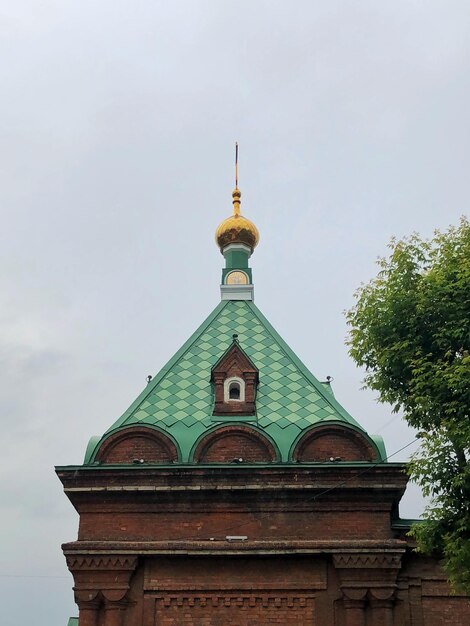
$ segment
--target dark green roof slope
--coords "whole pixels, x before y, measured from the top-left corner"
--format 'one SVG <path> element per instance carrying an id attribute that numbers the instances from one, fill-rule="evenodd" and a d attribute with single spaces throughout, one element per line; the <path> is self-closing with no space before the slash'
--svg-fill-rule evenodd
<path id="1" fill-rule="evenodd" d="M 226 422 L 227 418 L 212 416 L 214 397 L 210 381 L 211 369 L 232 342 L 232 335 L 237 332 L 239 344 L 259 370 L 259 383 L 256 402 L 257 415 L 236 420 L 249 422 L 270 436 L 279 449 L 283 461 L 287 460 L 291 446 L 303 430 L 320 422 L 338 421 L 362 431 L 361 427 L 335 399 L 329 386 L 319 382 L 291 350 L 252 302 L 227 300 L 220 303 L 200 327 L 154 378 L 136 400 L 106 434 L 127 426 L 140 424 L 159 428 L 171 435 L 180 447 L 183 462 L 189 460 L 191 451 L 198 438 L 209 429 Z M 89 446 L 85 462 L 91 462 L 99 440 L 94 438 Z M 375 441 L 381 457 L 385 459 L 385 451 L 380 440 Z"/>

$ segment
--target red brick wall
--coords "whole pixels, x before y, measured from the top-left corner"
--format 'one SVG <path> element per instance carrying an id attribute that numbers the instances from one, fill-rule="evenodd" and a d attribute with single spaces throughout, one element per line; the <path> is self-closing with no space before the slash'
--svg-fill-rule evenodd
<path id="1" fill-rule="evenodd" d="M 470 616 L 468 599 L 451 596 L 436 562 L 431 572 L 425 561 L 415 558 L 414 573 L 432 578 L 401 578 L 399 585 L 401 590 L 395 603 L 392 599 L 393 617 L 389 622 L 383 608 L 374 604 L 367 595 L 364 599 L 362 614 L 356 613 L 357 621 L 348 620 L 342 599 L 341 582 L 329 555 L 292 556 L 283 554 L 270 557 L 262 556 L 158 556 L 141 557 L 136 572 L 131 578 L 127 601 L 121 626 L 273 626 L 347 626 L 354 624 L 375 626 L 468 626 Z M 387 573 L 379 569 L 356 570 L 358 586 L 375 588 Z M 106 574 L 109 583 L 108 588 L 114 589 L 116 572 L 112 571 L 91 575 L 94 583 Z M 106 606 L 102 606 L 99 626 L 106 624 Z M 406 597 L 408 581 L 414 597 Z"/>
<path id="2" fill-rule="evenodd" d="M 323 461 L 338 457 L 343 461 L 355 461 L 364 460 L 364 450 L 359 447 L 356 443 L 348 438 L 334 434 L 327 434 L 311 440 L 303 447 L 301 457 L 297 460 L 302 461 Z"/>
<path id="3" fill-rule="evenodd" d="M 111 622 L 112 601 L 100 589 L 112 596 L 116 591 L 116 580 L 129 573 L 98 562 L 100 552 L 136 551 L 136 573 L 129 572 L 130 588 L 121 626 L 268 626 L 273 624 L 298 626 L 348 626 L 341 588 L 353 587 L 364 600 L 357 618 L 363 626 L 470 626 L 470 608 L 467 599 L 452 595 L 436 559 L 425 558 L 408 550 L 399 563 L 349 559 L 352 550 L 367 554 L 372 540 L 380 551 L 394 545 L 404 551 L 406 538 L 391 528 L 391 512 L 404 489 L 406 477 L 401 466 L 383 464 L 364 474 L 363 468 L 341 468 L 341 464 L 324 464 L 310 467 L 289 465 L 281 470 L 275 464 L 254 468 L 244 466 L 172 468 L 97 467 L 82 473 L 73 468 L 59 470 L 67 492 L 80 514 L 79 541 L 64 546 L 67 555 L 83 551 L 85 566 L 73 565 L 75 584 L 100 605 L 101 617 Z M 223 440 L 218 436 L 240 437 L 254 430 L 225 427 L 214 431 L 201 452 Z M 396 602 L 391 593 L 388 607 L 393 606 L 393 622 L 387 620 L 387 600 L 381 605 L 381 588 L 394 590 L 397 579 Z M 173 554 L 175 546 L 164 541 L 193 540 L 177 546 L 182 556 L 150 556 L 154 550 Z M 247 535 L 247 542 L 227 542 L 226 535 Z M 262 447 L 265 440 L 255 435 L 252 441 Z M 311 555 L 289 553 L 307 549 L 312 550 Z M 97 557 L 96 569 L 87 562 Z M 338 551 L 348 557 L 338 561 Z M 141 547 L 131 542 L 147 542 Z M 325 547 L 312 545 L 322 541 Z M 261 553 L 268 549 L 271 557 Z"/>
<path id="4" fill-rule="evenodd" d="M 159 432 L 149 428 L 139 427 L 133 427 L 118 432 L 112 435 L 103 442 L 97 454 L 97 460 L 103 463 L 108 464 L 132 463 L 142 461 L 150 463 L 170 463 L 177 460 L 178 455 L 176 447 L 168 437 Z"/>
<path id="5" fill-rule="evenodd" d="M 242 458 L 244 462 L 268 462 L 271 460 L 268 450 L 257 441 L 243 434 L 228 434 L 222 436 L 214 441 L 204 450 L 202 455 L 197 460 L 200 462 L 230 462 L 236 459 Z"/>
<path id="6" fill-rule="evenodd" d="M 425 626 L 470 626 L 470 600 L 460 597 L 439 597 L 429 598 L 423 598 L 423 614 Z"/>
<path id="7" fill-rule="evenodd" d="M 194 457 L 195 461 L 203 463 L 222 462 L 232 462 L 237 459 L 243 459 L 243 462 L 273 462 L 276 458 L 276 454 L 270 442 L 256 431 L 248 427 L 230 426 L 226 426 L 214 431 L 201 441 L 197 447 Z"/>
<path id="8" fill-rule="evenodd" d="M 367 440 L 358 433 L 349 429 L 333 426 L 325 426 L 323 427 L 317 427 L 308 433 L 301 439 L 294 452 L 294 459 L 300 462 L 317 461 L 323 462 L 331 459 L 331 458 L 343 461 L 374 461 L 377 455 L 375 451 Z"/>
<path id="9" fill-rule="evenodd" d="M 130 463 L 141 459 L 147 462 L 160 463 L 168 463 L 176 459 L 170 455 L 169 450 L 164 447 L 158 442 L 147 437 L 129 437 L 118 443 L 106 454 L 102 460 L 105 463 Z"/>
<path id="10" fill-rule="evenodd" d="M 146 596 L 145 619 L 144 623 L 169 626 L 256 626 L 260 625 L 305 626 L 315 626 L 315 595 L 327 587 L 326 560 L 321 558 L 278 559 L 262 558 L 207 558 L 179 559 L 162 557 L 158 559 L 148 559 L 145 566 L 144 592 Z"/>
<path id="11" fill-rule="evenodd" d="M 361 511 L 350 509 L 343 511 L 326 511 L 292 512 L 288 514 L 271 510 L 269 514 L 216 510 L 202 512 L 192 510 L 188 507 L 187 511 L 154 513 L 117 511 L 111 511 L 107 514 L 101 513 L 83 512 L 80 517 L 79 540 L 110 541 L 114 540 L 141 541 L 159 541 L 192 538 L 206 541 L 212 537 L 223 538 L 228 534 L 240 534 L 247 535 L 252 539 L 272 540 L 277 538 L 290 539 L 367 539 L 391 538 L 388 512 Z"/>

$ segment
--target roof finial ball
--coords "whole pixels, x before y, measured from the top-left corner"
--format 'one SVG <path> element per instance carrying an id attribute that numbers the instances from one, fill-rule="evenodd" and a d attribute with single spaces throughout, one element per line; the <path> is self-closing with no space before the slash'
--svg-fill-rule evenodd
<path id="1" fill-rule="evenodd" d="M 252 252 L 259 240 L 259 234 L 258 230 L 254 224 L 240 213 L 241 193 L 238 187 L 238 145 L 236 142 L 235 173 L 235 188 L 232 194 L 233 202 L 233 215 L 223 221 L 216 230 L 215 239 L 222 253 L 224 248 L 230 244 L 239 243 L 247 245 Z"/>

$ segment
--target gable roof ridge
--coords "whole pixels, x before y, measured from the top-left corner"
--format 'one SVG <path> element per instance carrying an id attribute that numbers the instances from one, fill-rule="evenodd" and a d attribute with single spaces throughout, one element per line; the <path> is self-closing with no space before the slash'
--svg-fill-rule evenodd
<path id="1" fill-rule="evenodd" d="M 121 426 L 134 411 L 153 391 L 169 371 L 192 346 L 206 329 L 226 306 L 230 301 L 221 301 L 210 314 L 196 330 L 192 334 L 189 338 L 171 358 L 167 362 L 159 371 L 147 385 L 134 401 L 121 416 L 105 433 L 105 435 Z"/>
<path id="2" fill-rule="evenodd" d="M 331 393 L 327 392 L 322 384 L 310 371 L 279 334 L 267 319 L 256 306 L 252 301 L 246 301 L 245 304 L 252 310 L 254 314 L 267 330 L 285 353 L 293 362 L 298 368 L 303 377 L 311 384 L 325 401 L 337 410 L 340 415 L 349 423 L 359 428 L 361 431 L 366 432 L 364 428 L 350 415 Z"/>
<path id="3" fill-rule="evenodd" d="M 211 372 L 215 370 L 217 367 L 224 359 L 234 348 L 238 348 L 238 349 L 255 370 L 259 371 L 259 369 L 245 351 L 242 347 L 238 341 L 231 343 L 216 362 L 211 368 Z"/>

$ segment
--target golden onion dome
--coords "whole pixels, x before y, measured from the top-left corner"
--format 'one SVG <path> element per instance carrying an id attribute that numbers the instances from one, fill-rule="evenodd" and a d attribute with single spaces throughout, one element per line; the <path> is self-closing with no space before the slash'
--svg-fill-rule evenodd
<path id="1" fill-rule="evenodd" d="M 240 200 L 241 194 L 237 186 L 232 193 L 234 209 L 233 215 L 224 220 L 218 227 L 215 234 L 216 241 L 221 251 L 228 245 L 234 243 L 241 243 L 250 247 L 251 251 L 255 248 L 259 240 L 259 232 L 255 225 L 248 219 L 240 214 Z"/>

